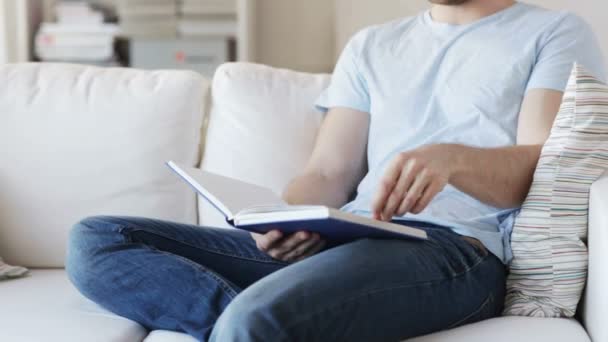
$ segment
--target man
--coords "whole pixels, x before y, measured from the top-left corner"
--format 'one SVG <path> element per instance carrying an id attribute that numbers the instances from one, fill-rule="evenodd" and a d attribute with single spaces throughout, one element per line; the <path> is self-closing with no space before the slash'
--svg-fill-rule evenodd
<path id="1" fill-rule="evenodd" d="M 385 221 L 393 220 L 425 229 L 431 238 L 427 241 L 364 240 L 328 249 L 320 236 L 303 232 L 287 237 L 277 231 L 252 238 L 244 232 L 207 229 L 144 219 L 96 217 L 81 221 L 72 232 L 67 267 L 73 283 L 88 297 L 116 313 L 137 321 L 149 328 L 183 331 L 205 341 L 395 341 L 483 320 L 500 314 L 504 297 L 505 266 L 509 259 L 507 216 L 525 200 L 542 146 L 549 134 L 573 62 L 577 60 L 604 78 L 601 54 L 589 26 L 573 15 L 541 9 L 509 0 L 434 0 L 431 9 L 422 15 L 363 30 L 348 44 L 337 66 L 331 84 L 318 101 L 318 107 L 328 112 L 309 164 L 287 189 L 284 197 L 291 204 L 321 204 L 338 208 L 345 205 L 358 184 L 357 197 L 343 209 Z"/>

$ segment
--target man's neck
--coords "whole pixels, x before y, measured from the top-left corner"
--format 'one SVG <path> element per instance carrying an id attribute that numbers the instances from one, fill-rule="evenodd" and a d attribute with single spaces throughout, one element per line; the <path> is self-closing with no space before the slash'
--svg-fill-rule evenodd
<path id="1" fill-rule="evenodd" d="M 432 5 L 431 11 L 431 15 L 434 21 L 456 25 L 461 25 L 468 24 L 508 8 L 515 4 L 516 0 L 472 0 L 461 5 Z"/>

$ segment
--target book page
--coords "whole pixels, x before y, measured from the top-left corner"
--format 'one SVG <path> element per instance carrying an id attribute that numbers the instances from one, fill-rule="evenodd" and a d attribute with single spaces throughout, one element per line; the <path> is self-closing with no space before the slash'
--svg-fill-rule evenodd
<path id="1" fill-rule="evenodd" d="M 261 205 L 251 206 L 244 210 L 239 211 L 235 216 L 240 218 L 248 215 L 252 215 L 272 213 L 286 212 L 293 213 L 301 212 L 306 211 L 317 211 L 321 210 L 327 212 L 327 207 L 323 206 L 299 205 L 290 205 L 284 204 L 282 205 Z"/>
<path id="2" fill-rule="evenodd" d="M 185 167 L 169 162 L 168 165 L 170 167 L 187 182 L 195 188 L 200 195 L 206 199 L 219 210 L 223 212 L 228 219 L 233 219 L 236 214 L 241 211 L 251 207 L 262 206 L 276 206 L 281 207 L 287 205 L 282 199 L 270 189 L 215 174 L 198 169 Z"/>

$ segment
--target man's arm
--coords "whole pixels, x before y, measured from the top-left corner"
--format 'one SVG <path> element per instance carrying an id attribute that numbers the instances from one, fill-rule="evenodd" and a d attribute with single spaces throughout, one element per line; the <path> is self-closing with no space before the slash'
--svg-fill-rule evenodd
<path id="1" fill-rule="evenodd" d="M 334 108 L 329 111 L 320 129 L 312 155 L 307 165 L 300 175 L 289 184 L 283 196 L 288 203 L 296 205 L 323 205 L 335 208 L 339 208 L 346 203 L 350 195 L 364 176 L 367 168 L 366 148 L 367 144 L 369 127 L 369 114 L 346 108 Z M 315 254 L 324 247 L 324 243 L 318 234 L 310 234 L 306 232 L 301 232 L 284 238 L 280 231 L 272 231 L 264 235 L 253 235 L 258 247 L 274 258 L 286 261 L 297 261 Z"/>
<path id="2" fill-rule="evenodd" d="M 436 145 L 426 146 L 416 150 L 402 153 L 393 161 L 381 183 L 372 208 L 375 218 L 389 221 L 395 214 L 401 216 L 408 212 L 419 213 L 423 211 L 435 196 L 449 184 L 485 203 L 503 208 L 519 207 L 526 198 L 542 148 L 549 135 L 564 93 L 552 90 L 536 89 L 528 92 L 523 102 L 520 116 L 518 136 L 518 146 L 488 149 L 476 148 L 459 145 Z"/>
<path id="3" fill-rule="evenodd" d="M 334 208 L 339 208 L 345 204 L 350 196 L 364 176 L 367 168 L 366 148 L 367 144 L 369 127 L 369 114 L 346 108 L 336 108 L 329 111 L 319 132 L 314 150 L 310 159 L 302 173 L 291 182 L 286 189 L 283 196 L 288 203 L 295 204 L 325 205 Z"/>

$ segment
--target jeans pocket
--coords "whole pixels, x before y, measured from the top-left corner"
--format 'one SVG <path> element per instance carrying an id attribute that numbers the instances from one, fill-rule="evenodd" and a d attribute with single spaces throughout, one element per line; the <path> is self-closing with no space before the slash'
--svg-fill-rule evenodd
<path id="1" fill-rule="evenodd" d="M 490 294 L 482 303 L 478 308 L 469 314 L 462 318 L 458 320 L 454 323 L 448 326 L 448 330 L 461 326 L 476 323 L 484 320 L 489 319 L 494 317 L 496 312 L 494 295 Z"/>
<path id="2" fill-rule="evenodd" d="M 463 236 L 462 239 L 466 242 L 471 246 L 472 246 L 476 253 L 482 258 L 483 258 L 487 257 L 489 253 L 486 247 L 478 240 L 474 238 Z"/>

